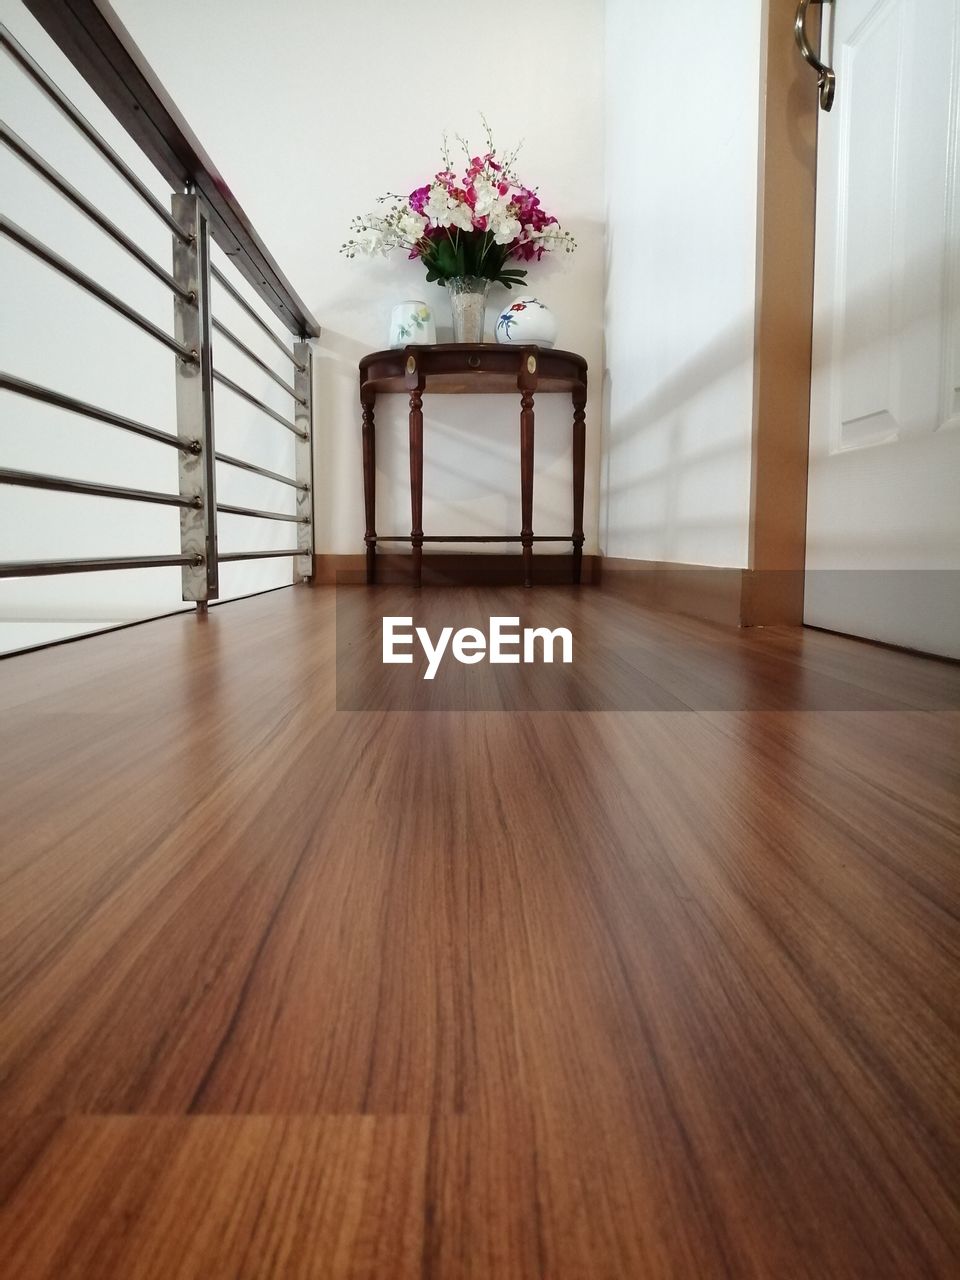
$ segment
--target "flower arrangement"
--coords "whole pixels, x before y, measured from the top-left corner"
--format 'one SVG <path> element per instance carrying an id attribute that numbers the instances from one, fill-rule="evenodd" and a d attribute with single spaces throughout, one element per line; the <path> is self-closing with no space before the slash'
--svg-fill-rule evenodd
<path id="1" fill-rule="evenodd" d="M 487 149 L 484 155 L 472 155 L 467 141 L 458 137 L 467 161 L 460 177 L 454 170 L 445 136 L 442 149 L 443 166 L 430 182 L 414 190 L 406 199 L 391 193 L 378 198 L 383 211 L 356 218 L 351 223 L 352 236 L 340 249 L 347 257 L 384 255 L 396 248 L 405 249 L 411 259 L 419 258 L 426 268 L 427 281 L 446 282 L 466 276 L 499 283 L 509 288 L 524 281 L 527 271 L 512 264 L 538 260 L 549 250 L 572 252 L 576 247 L 576 239 L 542 208 L 536 189 L 524 185 L 513 170 L 519 146 L 502 159 L 497 152 L 488 123 L 483 119 Z"/>

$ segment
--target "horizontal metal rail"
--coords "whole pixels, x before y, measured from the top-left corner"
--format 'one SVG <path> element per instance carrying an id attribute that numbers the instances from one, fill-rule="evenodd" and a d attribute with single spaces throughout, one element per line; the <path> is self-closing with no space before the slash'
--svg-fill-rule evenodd
<path id="1" fill-rule="evenodd" d="M 271 408 L 244 388 L 222 373 L 214 367 L 213 374 L 214 380 L 225 386 L 239 396 L 255 406 L 302 439 L 307 439 L 306 433 L 301 432 L 295 423 Z"/>
<path id="2" fill-rule="evenodd" d="M 297 394 L 293 386 L 282 378 L 248 346 L 221 322 L 217 318 L 212 317 L 212 326 L 215 331 L 221 334 L 300 404 L 306 404 L 305 400 Z"/>
<path id="3" fill-rule="evenodd" d="M 426 543 L 448 543 L 452 542 L 473 543 L 520 543 L 524 540 L 519 535 L 433 535 L 429 536 L 420 536 L 417 540 Z M 572 541 L 572 534 L 554 536 L 550 535 L 536 535 L 531 538 L 532 542 L 541 542 L 568 543 Z M 415 539 L 409 535 L 386 535 L 376 534 L 376 542 L 388 542 L 411 543 Z"/>
<path id="4" fill-rule="evenodd" d="M 289 330 L 298 335 L 318 334 L 319 327 L 263 243 L 228 185 L 198 141 L 130 35 L 106 0 L 24 0 L 27 9 L 34 15 L 175 191 L 190 185 L 203 202 L 215 242 L 235 260 L 238 270 Z"/>
<path id="5" fill-rule="evenodd" d="M 224 562 L 266 558 L 297 557 L 303 553 L 298 549 L 290 550 L 275 550 L 244 552 L 236 552 L 220 553 L 218 557 L 219 561 Z"/>
<path id="6" fill-rule="evenodd" d="M 58 272 L 111 308 L 189 362 L 197 363 L 197 355 L 111 292 L 95 281 L 9 219 L 0 216 L 0 232 Z"/>
<path id="7" fill-rule="evenodd" d="M 0 45 L 87 140 L 148 206 L 181 240 L 186 241 L 187 236 L 163 204 L 77 109 L 16 39 L 5 25 L 0 22 Z"/>
<path id="8" fill-rule="evenodd" d="M 306 492 L 309 491 L 309 485 L 300 482 L 293 478 L 272 471 L 242 459 L 217 451 L 215 457 L 217 461 L 261 476 Z"/>
<path id="9" fill-rule="evenodd" d="M 0 121 L 0 141 L 6 146 L 137 261 L 176 294 L 189 302 L 192 296 L 179 285 L 169 273 L 49 164 L 17 134 Z"/>
<path id="10" fill-rule="evenodd" d="M 7 468 L 0 468 L 0 484 L 113 498 L 186 508 L 196 508 L 202 505 L 200 497 L 190 498 L 154 491 L 112 485 Z"/>
<path id="11" fill-rule="evenodd" d="M 215 264 L 211 264 L 211 275 L 283 353 L 288 357 L 298 370 L 302 371 L 302 367 L 297 362 L 295 357 L 283 341 L 271 328 L 224 274 Z"/>
<path id="12" fill-rule="evenodd" d="M 162 444 L 174 447 L 184 452 L 198 454 L 202 451 L 200 441 L 183 439 L 175 435 L 136 421 L 116 413 L 4 372 L 0 372 L 0 390 L 6 390 L 82 416 L 91 418 Z"/>
<path id="13" fill-rule="evenodd" d="M 222 513 L 305 524 L 310 522 L 308 518 L 292 514 L 279 513 L 229 504 L 217 503 L 217 511 Z"/>
<path id="14" fill-rule="evenodd" d="M 203 563 L 201 556 L 177 555 L 173 556 L 142 556 L 105 558 L 0 562 L 0 578 L 48 576 L 84 572 L 196 565 Z"/>

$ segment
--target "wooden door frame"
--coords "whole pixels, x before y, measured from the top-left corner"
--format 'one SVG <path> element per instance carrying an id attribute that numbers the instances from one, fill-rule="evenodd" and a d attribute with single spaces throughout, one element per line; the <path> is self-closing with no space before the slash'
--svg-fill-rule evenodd
<path id="1" fill-rule="evenodd" d="M 742 599 L 742 625 L 802 622 L 805 551 L 812 331 L 818 101 L 815 78 L 800 56 L 793 37 L 796 0 L 763 0 L 761 49 L 754 383 L 749 558 Z M 812 11 L 807 17 L 815 40 L 820 15 Z"/>

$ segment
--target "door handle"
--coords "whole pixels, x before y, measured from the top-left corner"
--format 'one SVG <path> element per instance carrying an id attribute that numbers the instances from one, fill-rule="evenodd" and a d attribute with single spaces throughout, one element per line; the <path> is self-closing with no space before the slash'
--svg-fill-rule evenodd
<path id="1" fill-rule="evenodd" d="M 832 3 L 832 0 L 799 0 L 794 28 L 796 42 L 804 59 L 818 74 L 820 108 L 829 113 L 835 96 L 836 78 L 834 70 L 823 62 L 812 49 L 806 34 L 806 14 L 810 3 Z"/>

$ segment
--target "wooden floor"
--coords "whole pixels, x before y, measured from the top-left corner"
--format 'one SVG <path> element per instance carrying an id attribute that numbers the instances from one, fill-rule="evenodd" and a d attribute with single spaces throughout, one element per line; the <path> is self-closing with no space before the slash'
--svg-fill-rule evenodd
<path id="1" fill-rule="evenodd" d="M 959 1274 L 960 669 L 820 633 L 779 630 L 738 633 L 642 610 L 602 588 L 534 592 L 547 615 L 628 639 L 618 649 L 654 710 L 540 711 L 337 711 L 333 589 L 287 590 L 213 610 L 205 620 L 183 615 L 0 663 L 0 1038 L 4 1051 L 1 1273 L 17 1280 L 213 1280 L 340 1277 L 733 1278 L 908 1280 Z M 353 589 L 372 629 L 395 605 L 389 589 Z M 459 601 L 488 614 L 512 611 L 511 593 L 489 589 Z M 435 591 L 421 605 L 455 623 L 459 593 Z"/>

